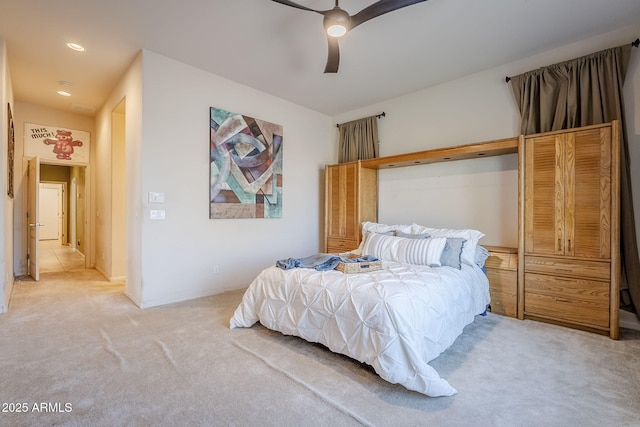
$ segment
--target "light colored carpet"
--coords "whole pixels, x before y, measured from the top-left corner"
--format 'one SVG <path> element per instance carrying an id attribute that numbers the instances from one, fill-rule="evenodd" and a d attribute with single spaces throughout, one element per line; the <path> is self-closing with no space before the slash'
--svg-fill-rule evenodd
<path id="1" fill-rule="evenodd" d="M 619 342 L 594 334 L 528 321 L 521 321 L 490 314 L 469 325 L 453 346 L 430 364 L 460 392 L 453 397 L 431 398 L 383 381 L 368 367 L 297 338 L 284 336 L 258 325 L 248 329 L 228 329 L 228 321 L 244 292 L 238 291 L 167 306 L 140 310 L 123 295 L 123 285 L 110 283 L 94 270 L 44 274 L 40 282 L 16 281 L 8 314 L 0 316 L 0 425 L 27 425 L 114 426 L 235 425 L 239 426 L 296 425 L 334 426 L 349 425 L 412 426 L 640 426 L 640 333 L 623 329 Z M 12 404 L 26 404 L 27 413 L 4 412 Z M 48 412 L 35 411 L 43 402 Z"/>

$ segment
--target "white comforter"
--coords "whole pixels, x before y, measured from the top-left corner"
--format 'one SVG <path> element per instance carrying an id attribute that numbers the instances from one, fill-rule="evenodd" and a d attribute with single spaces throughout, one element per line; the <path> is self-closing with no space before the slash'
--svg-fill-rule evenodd
<path id="1" fill-rule="evenodd" d="M 383 270 L 348 275 L 335 270 L 324 271 L 302 268 L 283 270 L 274 266 L 263 270 L 246 291 L 241 302 L 230 321 L 230 328 L 249 327 L 259 321 L 267 328 L 303 338 L 308 341 L 322 343 L 334 352 L 343 354 L 372 366 L 383 379 L 430 396 L 450 396 L 457 392 L 428 363 L 451 345 L 476 315 L 483 313 L 490 302 L 488 280 L 480 268 L 463 265 L 462 270 L 446 267 L 434 268 L 383 261 Z"/>

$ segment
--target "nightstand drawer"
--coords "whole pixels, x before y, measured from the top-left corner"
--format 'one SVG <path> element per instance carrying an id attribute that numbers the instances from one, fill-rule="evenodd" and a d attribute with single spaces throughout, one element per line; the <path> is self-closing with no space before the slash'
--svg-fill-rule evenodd
<path id="1" fill-rule="evenodd" d="M 525 262 L 524 264 L 525 272 L 536 272 L 556 275 L 580 277 L 599 280 L 610 280 L 610 262 L 604 261 L 592 261 L 535 256 L 525 256 Z"/>
<path id="2" fill-rule="evenodd" d="M 492 313 L 498 314 L 511 317 L 517 317 L 517 299 L 515 294 L 491 291 L 491 302 L 490 304 Z"/>
<path id="3" fill-rule="evenodd" d="M 517 253 L 510 253 L 496 252 L 489 250 L 490 254 L 485 263 L 485 267 L 489 269 L 490 268 L 506 270 L 511 270 L 515 271 L 517 268 Z"/>
<path id="4" fill-rule="evenodd" d="M 507 293 L 511 293 L 515 295 L 517 292 L 517 273 L 514 271 L 493 269 L 487 268 L 487 276 L 489 280 L 490 286 L 491 291 L 498 291 Z"/>
<path id="5" fill-rule="evenodd" d="M 491 301 L 491 310 L 493 313 L 516 317 L 517 313 L 517 275 L 516 271 L 493 269 L 487 268 L 487 276 L 489 280 Z"/>

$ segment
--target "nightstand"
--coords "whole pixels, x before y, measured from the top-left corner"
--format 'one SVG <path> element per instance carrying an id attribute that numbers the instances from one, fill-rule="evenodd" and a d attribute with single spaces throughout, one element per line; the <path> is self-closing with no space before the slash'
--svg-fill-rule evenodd
<path id="1" fill-rule="evenodd" d="M 485 263 L 490 286 L 491 304 L 491 312 L 511 317 L 517 317 L 517 272 L 518 254 L 517 248 L 502 247 L 496 246 L 483 246 L 488 250 L 490 254 Z"/>

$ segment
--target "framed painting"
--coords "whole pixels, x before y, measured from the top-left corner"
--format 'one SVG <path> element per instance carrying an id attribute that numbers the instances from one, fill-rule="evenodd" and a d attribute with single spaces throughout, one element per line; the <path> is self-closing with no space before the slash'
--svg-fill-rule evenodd
<path id="1" fill-rule="evenodd" d="M 211 107 L 210 112 L 210 219 L 233 218 L 282 218 L 282 191 L 283 177 L 282 172 L 283 126 L 217 108 Z"/>
<path id="2" fill-rule="evenodd" d="M 14 169 L 15 147 L 15 139 L 14 126 L 11 108 L 11 106 L 8 102 L 8 145 L 7 168 L 8 173 L 7 180 L 7 193 L 10 198 L 14 198 Z"/>

